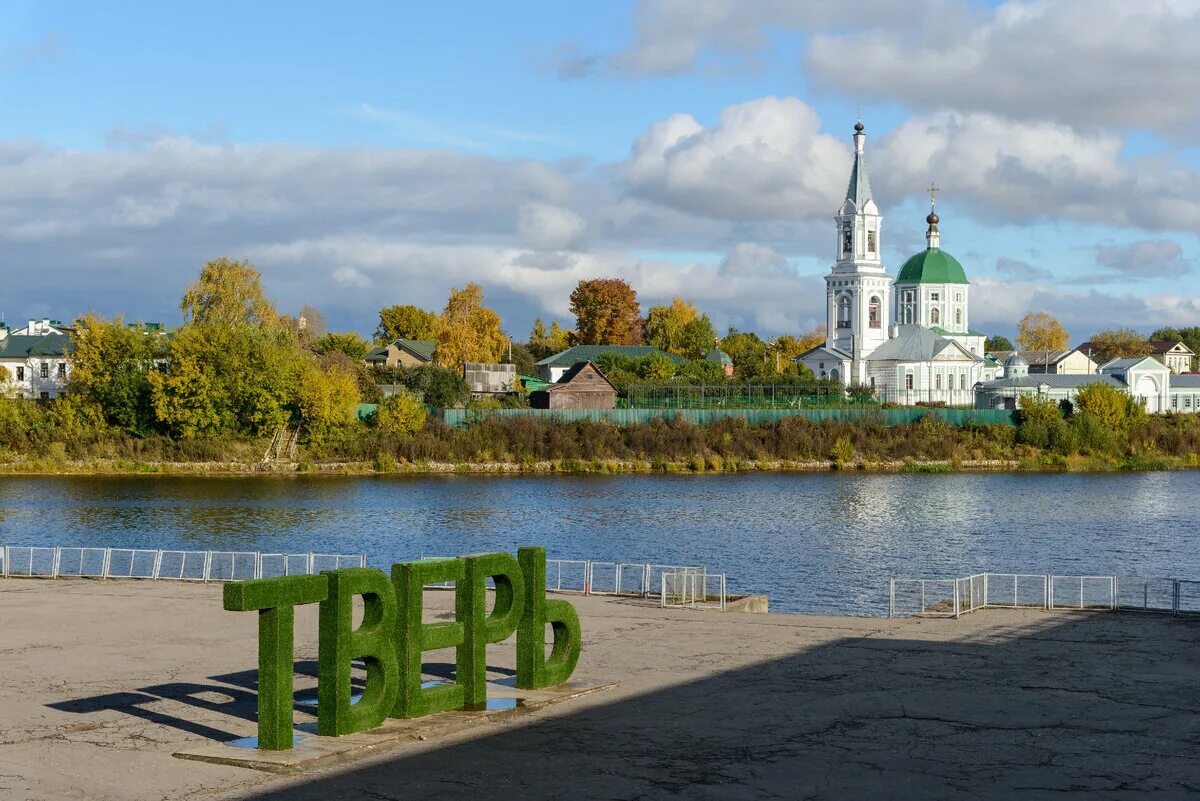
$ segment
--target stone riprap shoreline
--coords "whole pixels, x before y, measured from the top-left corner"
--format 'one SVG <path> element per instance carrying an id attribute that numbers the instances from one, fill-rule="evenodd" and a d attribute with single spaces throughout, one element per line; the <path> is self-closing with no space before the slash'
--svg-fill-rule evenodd
<path id="1" fill-rule="evenodd" d="M 582 617 L 585 645 L 576 678 L 619 682 L 618 687 L 485 725 L 387 746 L 365 758 L 285 778 L 243 768 L 178 760 L 173 753 L 254 732 L 256 615 L 222 611 L 219 585 L 1 579 L 0 589 L 0 795 L 3 799 L 111 799 L 542 798 L 835 799 L 1181 798 L 1200 791 L 1195 722 L 1200 711 L 1200 622 L 1154 615 L 986 610 L 955 620 L 885 619 L 663 610 L 639 600 L 570 597 Z M 316 652 L 316 606 L 297 612 L 297 689 L 312 688 Z M 428 591 L 429 620 L 452 616 L 453 593 Z M 489 663 L 501 677 L 514 662 L 512 641 L 489 648 Z M 427 654 L 429 676 L 444 676 L 453 654 Z"/>

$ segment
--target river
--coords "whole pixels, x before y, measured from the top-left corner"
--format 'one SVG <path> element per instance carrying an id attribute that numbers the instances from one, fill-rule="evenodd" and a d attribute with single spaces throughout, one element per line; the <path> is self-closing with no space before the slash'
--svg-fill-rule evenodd
<path id="1" fill-rule="evenodd" d="M 347 553 L 367 553 L 368 564 L 380 566 L 425 555 L 451 555 L 542 544 L 553 558 L 702 565 L 727 575 L 731 592 L 768 593 L 774 611 L 841 614 L 886 614 L 889 576 L 945 577 L 983 571 L 1200 578 L 1200 471 L 1110 474 L 772 474 L 582 477 L 0 477 L 0 544 Z"/>

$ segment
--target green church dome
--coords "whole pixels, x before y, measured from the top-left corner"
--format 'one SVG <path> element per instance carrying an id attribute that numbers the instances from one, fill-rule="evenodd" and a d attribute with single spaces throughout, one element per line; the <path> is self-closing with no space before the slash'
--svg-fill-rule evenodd
<path id="1" fill-rule="evenodd" d="M 936 247 L 930 247 L 925 251 L 914 255 L 905 262 L 895 282 L 897 284 L 925 283 L 948 284 L 969 284 L 962 266 L 953 256 Z"/>

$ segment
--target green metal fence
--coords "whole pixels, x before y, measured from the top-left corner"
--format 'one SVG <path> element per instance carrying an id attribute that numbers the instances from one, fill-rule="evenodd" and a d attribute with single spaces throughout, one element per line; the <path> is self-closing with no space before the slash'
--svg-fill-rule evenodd
<path id="1" fill-rule="evenodd" d="M 724 419 L 740 418 L 751 424 L 767 424 L 793 417 L 802 417 L 817 422 L 825 420 L 854 421 L 880 420 L 890 426 L 916 422 L 929 414 L 955 425 L 1014 424 L 1014 411 L 992 410 L 929 408 L 862 409 L 857 408 L 745 409 L 691 409 L 665 410 L 640 408 L 603 410 L 587 409 L 560 410 L 526 409 L 476 410 L 468 409 L 447 409 L 443 412 L 445 423 L 455 427 L 461 427 L 484 420 L 524 417 L 570 422 L 581 420 L 606 421 L 619 425 L 650 422 L 655 419 L 679 418 L 695 424 L 710 424 Z"/>

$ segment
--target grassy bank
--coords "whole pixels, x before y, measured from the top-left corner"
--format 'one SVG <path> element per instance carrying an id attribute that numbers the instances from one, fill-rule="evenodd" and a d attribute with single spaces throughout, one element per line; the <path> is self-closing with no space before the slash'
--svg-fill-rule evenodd
<path id="1" fill-rule="evenodd" d="M 1093 457 L 1056 458 L 1052 455 L 1022 460 L 913 461 L 867 461 L 727 460 L 719 457 L 698 455 L 687 460 L 586 460 L 570 459 L 517 463 L 513 462 L 398 462 L 384 458 L 368 462 L 293 462 L 268 465 L 237 462 L 144 462 L 133 460 L 53 461 L 32 459 L 0 463 L 0 475 L 116 476 L 121 475 L 210 476 L 394 475 L 399 476 L 478 475 L 689 475 L 765 472 L 782 473 L 848 472 L 945 474 L 963 472 L 1103 472 L 1172 470 L 1200 468 L 1200 460 L 1197 456 L 1113 459 Z"/>

